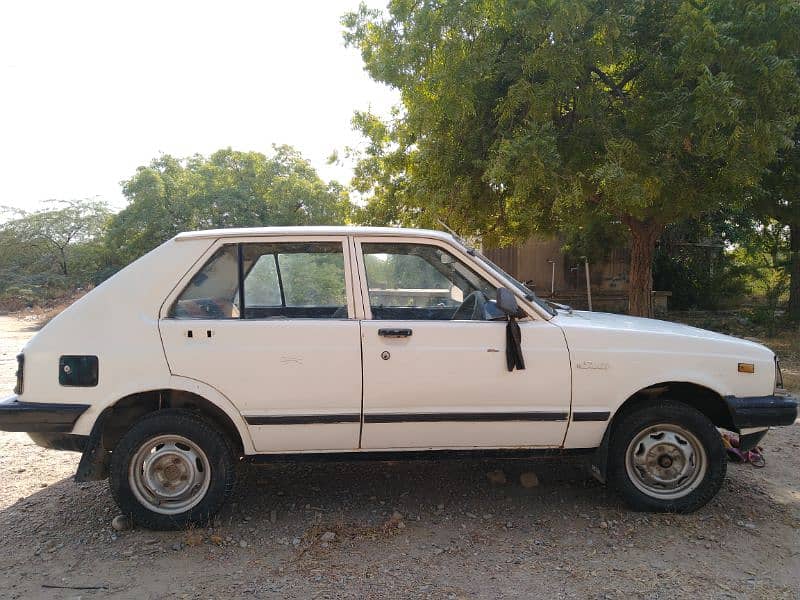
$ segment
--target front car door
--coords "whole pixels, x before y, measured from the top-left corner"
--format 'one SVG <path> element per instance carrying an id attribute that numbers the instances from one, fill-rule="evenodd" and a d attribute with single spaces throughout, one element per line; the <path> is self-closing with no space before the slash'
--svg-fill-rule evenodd
<path id="1" fill-rule="evenodd" d="M 506 361 L 506 321 L 485 320 L 477 305 L 493 301 L 500 282 L 461 250 L 437 239 L 376 237 L 355 239 L 366 319 L 362 323 L 364 418 L 361 446 L 365 449 L 504 447 L 558 447 L 563 443 L 570 410 L 570 364 L 565 339 L 560 329 L 534 314 L 520 323 L 526 369 L 508 372 Z"/>
<path id="2" fill-rule="evenodd" d="M 189 275 L 163 307 L 160 329 L 168 362 L 173 375 L 194 379 L 214 387 L 231 401 L 245 418 L 257 452 L 352 450 L 358 448 L 361 416 L 361 359 L 358 321 L 355 314 L 350 263 L 351 247 L 346 236 L 306 236 L 293 238 L 254 238 L 238 240 L 218 240 L 198 269 Z"/>

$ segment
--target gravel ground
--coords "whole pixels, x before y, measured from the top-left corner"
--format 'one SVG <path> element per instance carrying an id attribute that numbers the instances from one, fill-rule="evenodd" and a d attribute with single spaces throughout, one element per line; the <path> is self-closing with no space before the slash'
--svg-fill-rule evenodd
<path id="1" fill-rule="evenodd" d="M 0 535 L 6 550 L 0 557 L 0 598 L 533 598 L 800 598 L 800 426 L 773 431 L 766 440 L 766 468 L 732 465 L 722 492 L 707 507 L 689 516 L 641 514 L 628 511 L 611 492 L 586 475 L 579 463 L 544 461 L 430 461 L 366 463 L 294 463 L 263 466 L 243 465 L 236 495 L 210 528 L 182 532 L 116 531 L 110 525 L 117 512 L 105 482 L 77 485 L 71 480 L 79 455 L 43 450 L 22 434 L 0 433 Z M 6 391 L 13 385 L 14 355 L 33 331 L 32 323 L 0 316 L 0 387 Z M 539 485 L 523 487 L 519 475 L 536 472 Z"/>

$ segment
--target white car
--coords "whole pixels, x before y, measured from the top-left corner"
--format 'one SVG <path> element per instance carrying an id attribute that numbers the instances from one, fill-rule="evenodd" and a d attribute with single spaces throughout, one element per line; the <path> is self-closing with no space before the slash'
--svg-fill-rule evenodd
<path id="1" fill-rule="evenodd" d="M 586 453 L 596 477 L 611 481 L 634 509 L 687 512 L 702 506 L 719 490 L 726 470 L 726 456 L 717 427 L 739 432 L 743 448 L 755 446 L 770 426 L 792 424 L 797 417 L 797 402 L 783 391 L 775 353 L 759 344 L 674 323 L 615 315 L 552 308 L 477 252 L 449 234 L 422 230 L 346 227 L 287 227 L 183 232 L 124 269 L 54 318 L 20 353 L 16 394 L 0 404 L 0 430 L 25 431 L 43 447 L 83 451 L 76 480 L 108 479 L 120 509 L 146 528 L 175 528 L 210 518 L 231 494 L 238 460 L 275 460 L 287 455 L 393 458 L 474 452 L 505 456 Z"/>

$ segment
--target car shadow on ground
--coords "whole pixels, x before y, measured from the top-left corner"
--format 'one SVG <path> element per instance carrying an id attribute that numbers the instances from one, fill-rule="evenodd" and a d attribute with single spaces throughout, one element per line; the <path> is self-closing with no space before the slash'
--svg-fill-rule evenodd
<path id="1" fill-rule="evenodd" d="M 0 512 L 0 535 L 14 552 L 0 556 L 0 587 L 3 597 L 67 598 L 63 589 L 42 587 L 48 585 L 98 588 L 78 592 L 86 597 L 165 598 L 178 588 L 192 597 L 237 597 L 248 593 L 259 597 L 437 597 L 524 597 L 534 580 L 544 595 L 567 594 L 618 597 L 620 589 L 632 594 L 700 593 L 721 578 L 703 567 L 722 548 L 748 548 L 748 555 L 780 543 L 783 548 L 792 547 L 790 510 L 769 500 L 767 491 L 749 477 L 752 471 L 734 470 L 717 498 L 698 512 L 688 516 L 642 514 L 629 511 L 612 491 L 591 478 L 580 459 L 484 460 L 462 459 L 377 462 L 298 462 L 240 465 L 238 486 L 228 503 L 208 526 L 165 532 L 112 530 L 111 521 L 118 513 L 106 481 L 76 484 L 68 477 L 21 499 Z M 734 589 L 754 566 L 745 555 L 727 553 L 723 584 Z M 790 584 L 780 580 L 760 589 L 770 597 L 780 597 Z M 798 561 L 787 554 L 790 565 L 777 562 L 771 567 L 779 575 Z M 535 472 L 537 484 L 526 488 L 519 477 Z M 654 578 L 652 569 L 660 569 L 668 578 Z"/>

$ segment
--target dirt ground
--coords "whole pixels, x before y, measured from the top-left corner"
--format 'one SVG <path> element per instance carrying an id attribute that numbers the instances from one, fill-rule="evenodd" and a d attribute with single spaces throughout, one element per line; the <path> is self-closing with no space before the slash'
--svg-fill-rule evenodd
<path id="1" fill-rule="evenodd" d="M 0 433 L 0 535 L 5 551 L 0 554 L 0 597 L 5 598 L 520 598 L 800 598 L 800 425 L 772 431 L 765 441 L 766 468 L 730 464 L 727 480 L 719 496 L 699 512 L 688 516 L 635 514 L 573 462 L 492 460 L 364 463 L 298 463 L 264 466 L 243 465 L 236 495 L 209 529 L 168 533 L 143 530 L 115 532 L 110 525 L 117 512 L 105 482 L 77 485 L 71 480 L 79 455 L 43 450 L 22 434 Z M 17 351 L 35 330 L 35 322 L 0 316 L 0 390 L 11 390 Z M 535 471 L 541 483 L 532 489 L 520 486 L 519 475 Z M 491 482 L 488 473 L 502 471 L 507 483 Z M 788 365 L 794 378 L 798 365 Z"/>

